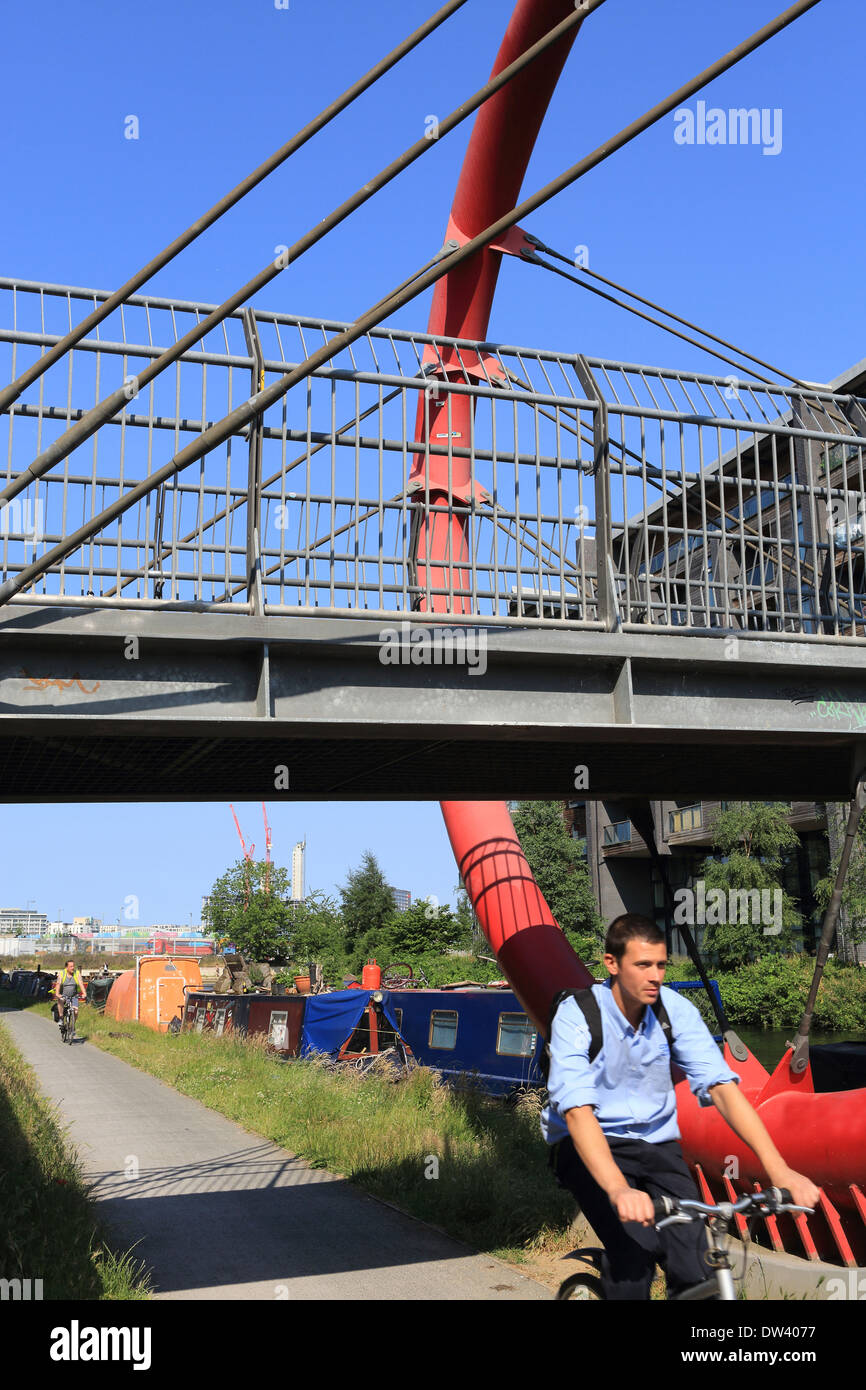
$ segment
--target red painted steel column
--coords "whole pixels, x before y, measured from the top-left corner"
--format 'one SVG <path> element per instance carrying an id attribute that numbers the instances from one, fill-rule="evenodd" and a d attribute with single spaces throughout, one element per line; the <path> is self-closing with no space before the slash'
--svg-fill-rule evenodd
<path id="1" fill-rule="evenodd" d="M 528 1014 L 545 1031 L 552 997 L 561 988 L 584 987 L 593 979 L 559 929 L 533 877 L 504 803 L 445 803 L 441 805 L 457 863 L 487 939 Z M 461 173 L 446 236 L 465 241 L 515 206 L 540 125 L 577 31 L 555 45 L 479 109 Z M 452 505 L 471 501 L 470 460 L 453 455 L 451 447 L 469 447 L 473 405 L 469 397 L 420 399 L 415 440 L 430 443 L 426 456 L 419 454 L 409 477 L 422 511 L 415 549 L 419 585 L 449 589 L 420 606 L 428 611 L 470 613 L 467 573 L 454 566 L 469 559 L 466 517 L 430 514 L 425 504 Z M 487 248 L 437 283 L 427 332 L 435 335 L 482 340 L 486 337 L 502 253 Z M 573 11 L 575 0 L 518 0 L 493 69 L 495 74 Z M 464 372 L 446 356 L 440 371 Z M 471 369 L 476 363 L 464 353 L 463 364 Z"/>
<path id="2" fill-rule="evenodd" d="M 464 243 L 515 206 L 536 138 L 552 94 L 577 32 L 573 30 L 487 101 L 478 112 L 463 165 L 446 234 Z M 470 442 L 473 401 L 465 396 L 438 398 L 420 395 L 416 425 L 416 442 L 431 441 L 428 457 L 418 453 L 409 475 L 409 488 L 423 492 L 424 512 L 415 549 L 419 585 L 449 590 L 446 594 L 431 594 L 430 611 L 465 613 L 471 611 L 467 598 L 469 558 L 466 517 L 427 512 L 429 506 L 467 503 L 471 500 L 470 459 L 452 455 L 449 446 L 467 448 Z M 430 334 L 483 340 L 486 336 L 502 253 L 486 248 L 436 283 L 428 328 Z M 496 75 L 574 10 L 574 0 L 518 0 L 491 74 Z M 464 369 L 477 365 L 470 354 L 461 354 L 463 366 L 446 354 L 440 371 L 464 379 Z"/>
<path id="3" fill-rule="evenodd" d="M 593 978 L 566 940 L 535 881 L 519 843 L 506 806 L 500 802 L 442 802 L 442 810 L 457 864 L 482 928 L 498 960 L 529 1016 L 545 1031 L 553 995 L 563 988 L 586 988 Z"/>

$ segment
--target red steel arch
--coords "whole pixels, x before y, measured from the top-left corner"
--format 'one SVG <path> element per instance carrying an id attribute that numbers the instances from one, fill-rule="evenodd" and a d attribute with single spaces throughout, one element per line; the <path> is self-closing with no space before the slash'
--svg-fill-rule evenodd
<path id="1" fill-rule="evenodd" d="M 442 810 L 457 864 L 487 939 L 529 1016 L 545 1031 L 552 997 L 561 988 L 586 987 L 593 979 L 563 935 L 533 877 L 504 803 L 442 802 Z M 514 207 L 546 109 L 580 25 L 575 27 L 479 109 L 462 168 L 446 235 L 464 243 Z M 430 334 L 481 340 L 486 337 L 502 253 L 486 247 L 437 283 L 428 328 Z M 468 556 L 465 518 L 421 511 L 413 553 L 421 586 L 450 589 L 457 595 L 453 607 L 444 593 L 432 596 L 428 610 L 467 612 L 464 572 L 452 566 Z M 575 10 L 574 0 L 517 0 L 492 72 L 496 74 Z M 410 481 L 432 505 L 469 499 L 470 480 L 469 459 L 451 456 L 440 446 L 438 453 L 417 454 Z M 419 401 L 416 442 L 445 434 L 456 442 L 470 439 L 472 399 L 458 395 L 448 400 Z M 461 375 L 468 362 L 464 353 Z M 449 371 L 447 358 L 440 370 Z"/>
<path id="2" fill-rule="evenodd" d="M 521 849 L 506 805 L 494 802 L 442 802 L 442 810 L 457 864 L 487 939 L 528 1015 L 546 1033 L 552 997 L 562 988 L 585 988 L 593 979 L 558 927 Z M 822 1209 L 802 1236 L 812 1257 L 817 1254 L 813 1234 L 824 1257 L 854 1262 L 852 1246 L 866 1258 L 866 1205 L 863 1155 L 866 1142 L 866 1091 L 814 1095 L 810 1073 L 794 1078 L 785 1055 L 771 1078 L 750 1052 L 745 1063 L 734 1059 L 726 1040 L 725 1058 L 741 1076 L 743 1088 L 792 1164 L 824 1188 Z M 466 241 L 514 207 L 548 103 L 578 30 L 579 25 L 480 108 L 460 176 L 446 236 Z M 466 519 L 428 511 L 428 506 L 470 500 L 470 460 L 454 456 L 441 440 L 469 441 L 473 407 L 471 397 L 420 401 L 415 441 L 431 445 L 416 457 L 411 476 L 416 486 L 418 514 L 413 552 L 419 584 L 447 590 L 419 606 L 435 612 L 470 613 L 466 584 L 455 564 L 469 559 Z M 485 248 L 437 283 L 428 329 L 431 335 L 484 341 L 503 252 Z M 686 1158 L 696 1164 L 702 1188 L 722 1197 L 734 1193 L 729 1180 L 719 1176 L 726 1155 L 736 1154 L 742 1165 L 741 1188 L 762 1175 L 753 1154 L 734 1138 L 719 1115 L 701 1110 L 686 1081 L 677 1087 L 678 1115 Z M 518 0 L 494 66 L 494 75 L 574 10 L 575 0 Z M 461 350 L 462 365 L 445 360 L 436 370 L 446 374 L 477 365 Z"/>

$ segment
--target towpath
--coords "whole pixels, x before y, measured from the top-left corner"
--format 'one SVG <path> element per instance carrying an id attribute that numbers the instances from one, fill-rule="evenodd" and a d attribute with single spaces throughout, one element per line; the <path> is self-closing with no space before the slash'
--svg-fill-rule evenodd
<path id="1" fill-rule="evenodd" d="M 45 1097 L 60 1106 L 101 1215 L 122 1249 L 138 1242 L 135 1253 L 150 1267 L 159 1299 L 422 1300 L 550 1300 L 550 1290 L 488 1256 L 474 1254 L 465 1246 L 355 1190 L 341 1177 L 315 1168 L 128 1064 L 85 1043 L 61 1046 L 56 1025 L 30 1011 L 2 1011 L 2 1026 L 37 1075 Z"/>

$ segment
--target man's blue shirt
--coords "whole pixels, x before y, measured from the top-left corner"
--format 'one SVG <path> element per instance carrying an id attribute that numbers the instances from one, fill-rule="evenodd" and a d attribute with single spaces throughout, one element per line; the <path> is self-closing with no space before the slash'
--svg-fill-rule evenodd
<path id="1" fill-rule="evenodd" d="M 591 986 L 602 1016 L 603 1045 L 591 1064 L 588 1059 L 590 1031 L 583 1012 L 572 997 L 564 999 L 556 1012 L 550 1041 L 549 1103 L 540 1116 L 545 1141 L 555 1143 L 569 1133 L 562 1114 L 574 1106 L 591 1105 L 606 1137 L 638 1138 L 652 1143 L 679 1139 L 675 1096 L 670 1073 L 671 1050 L 652 1009 L 647 1007 L 638 1030 L 631 1026 L 614 999 L 610 980 Z M 661 987 L 661 999 L 670 1020 L 673 1039 L 672 1059 L 684 1072 L 701 1105 L 710 1105 L 709 1087 L 724 1082 L 739 1082 L 739 1077 L 731 1071 L 696 1008 L 672 989 Z"/>

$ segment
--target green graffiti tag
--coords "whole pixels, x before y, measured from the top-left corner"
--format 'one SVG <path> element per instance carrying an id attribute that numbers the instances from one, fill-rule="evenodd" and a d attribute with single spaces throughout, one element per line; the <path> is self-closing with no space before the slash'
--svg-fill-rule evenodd
<path id="1" fill-rule="evenodd" d="M 866 728 L 866 704 L 847 699 L 843 693 L 837 690 L 830 690 L 801 696 L 794 701 L 798 704 L 813 704 L 814 708 L 809 711 L 810 721 L 844 724 L 847 730 Z"/>

